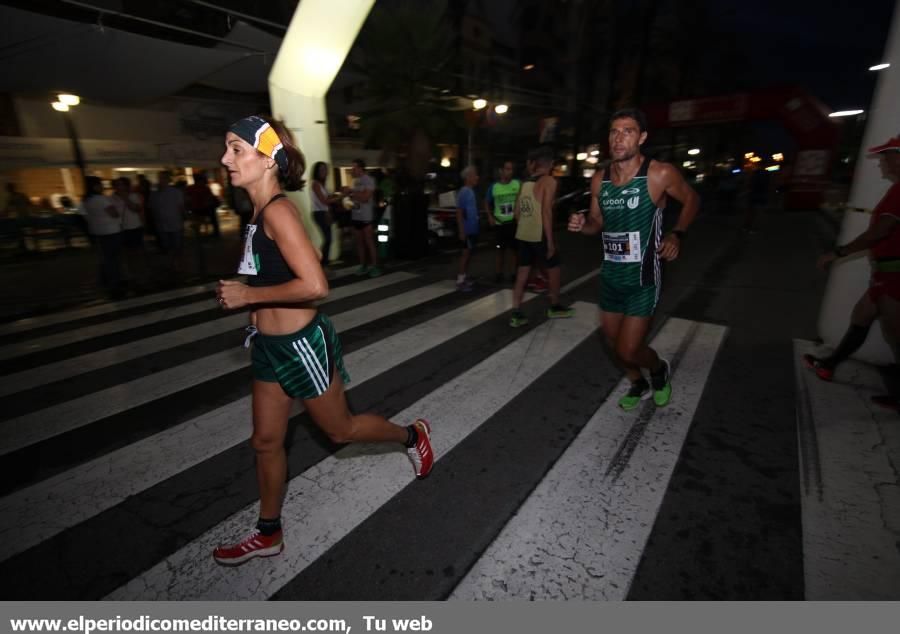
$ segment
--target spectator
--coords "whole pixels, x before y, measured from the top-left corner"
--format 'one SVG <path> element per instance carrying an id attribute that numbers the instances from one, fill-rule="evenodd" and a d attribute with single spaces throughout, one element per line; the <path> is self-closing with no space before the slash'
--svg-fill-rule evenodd
<path id="1" fill-rule="evenodd" d="M 221 236 L 218 220 L 217 211 L 220 201 L 213 194 L 207 183 L 207 178 L 204 173 L 200 173 L 195 176 L 195 180 L 194 184 L 187 186 L 185 192 L 185 197 L 187 208 L 191 214 L 198 218 L 208 219 L 212 226 L 213 237 L 218 238 Z"/>
<path id="2" fill-rule="evenodd" d="M 122 297 L 120 260 L 121 254 L 121 246 L 122 216 L 111 199 L 103 193 L 102 181 L 97 176 L 86 177 L 86 192 L 83 203 L 86 210 L 89 230 L 100 253 L 100 282 L 109 292 L 113 299 Z"/>
<path id="3" fill-rule="evenodd" d="M 184 234 L 185 199 L 182 190 L 171 184 L 171 174 L 168 170 L 159 173 L 159 182 L 157 190 L 151 196 L 151 206 L 154 212 L 157 228 L 159 234 L 161 251 L 168 256 L 168 264 L 170 272 L 174 275 L 179 271 L 179 261 L 183 246 Z"/>
<path id="4" fill-rule="evenodd" d="M 122 217 L 122 243 L 125 253 L 128 271 L 133 280 L 139 284 L 145 282 L 147 277 L 147 270 L 144 249 L 143 202 L 139 193 L 131 191 L 131 183 L 127 177 L 120 177 L 113 182 L 114 192 L 112 199 Z"/>

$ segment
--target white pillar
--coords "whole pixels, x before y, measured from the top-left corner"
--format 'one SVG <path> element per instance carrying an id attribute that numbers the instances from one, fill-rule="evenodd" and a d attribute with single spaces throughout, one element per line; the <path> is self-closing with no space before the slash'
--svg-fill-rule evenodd
<path id="1" fill-rule="evenodd" d="M 878 72 L 878 80 L 871 109 L 867 114 L 866 128 L 857 163 L 851 190 L 849 205 L 866 211 L 846 211 L 838 242 L 844 245 L 867 228 L 872 210 L 890 186 L 890 182 L 882 178 L 877 160 L 866 153 L 866 149 L 881 144 L 900 133 L 900 29 L 900 0 L 896 1 L 892 24 L 881 61 L 892 64 L 889 68 Z M 826 345 L 833 347 L 837 345 L 849 324 L 851 308 L 868 286 L 870 267 L 867 257 L 856 257 L 843 260 L 832 267 L 819 315 L 819 332 Z M 894 358 L 881 330 L 880 323 L 875 323 L 865 344 L 853 357 L 860 360 L 881 365 L 893 363 Z M 871 72 L 862 67 L 858 72 Z"/>
<path id="2" fill-rule="evenodd" d="M 296 9 L 269 76 L 269 89 L 273 116 L 283 120 L 293 133 L 307 161 L 306 181 L 309 181 L 311 167 L 317 160 L 331 164 L 325 96 L 348 53 L 375 0 L 302 0 Z M 302 192 L 288 193 L 300 210 L 303 222 L 314 243 L 321 247 L 322 236 L 312 219 L 308 185 Z M 334 258 L 340 251 L 339 233 L 335 229 L 331 254 Z"/>

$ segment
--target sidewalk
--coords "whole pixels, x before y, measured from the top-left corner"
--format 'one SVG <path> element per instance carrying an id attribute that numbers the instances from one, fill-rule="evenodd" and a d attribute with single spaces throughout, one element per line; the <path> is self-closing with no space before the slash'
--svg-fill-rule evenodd
<path id="1" fill-rule="evenodd" d="M 98 284 L 99 256 L 84 239 L 76 237 L 71 248 L 64 248 L 61 242 L 57 244 L 44 242 L 39 251 L 32 250 L 24 254 L 13 248 L 5 248 L 0 256 L 0 274 L 3 278 L 5 291 L 0 297 L 0 322 L 52 312 L 76 306 L 85 306 L 109 301 L 108 296 Z M 219 217 L 222 235 L 218 240 L 204 234 L 198 241 L 187 228 L 182 258 L 182 273 L 174 284 L 160 279 L 164 268 L 163 256 L 157 251 L 155 239 L 145 236 L 145 251 L 152 279 L 140 293 L 128 289 L 126 298 L 160 291 L 175 287 L 213 281 L 225 275 L 233 274 L 240 256 L 239 220 L 231 211 L 222 210 Z"/>
<path id="2" fill-rule="evenodd" d="M 98 284 L 99 256 L 82 237 L 77 237 L 72 248 L 63 248 L 63 244 L 42 243 L 41 250 L 20 254 L 13 246 L 0 251 L 0 271 L 7 291 L 0 296 L 0 323 L 72 308 L 89 306 L 110 301 L 107 293 Z M 241 242 L 239 220 L 231 210 L 219 211 L 221 238 L 216 239 L 204 234 L 198 242 L 189 227 L 186 232 L 182 260 L 182 274 L 175 284 L 158 279 L 140 289 L 129 289 L 125 299 L 182 287 L 214 282 L 224 277 L 234 275 L 241 256 Z M 419 268 L 433 270 L 436 275 L 445 275 L 449 280 L 456 277 L 459 247 L 455 242 L 448 241 L 435 253 L 416 262 Z M 485 230 L 470 264 L 470 275 L 484 282 L 493 282 L 495 253 L 491 233 Z M 145 236 L 145 250 L 151 270 L 164 271 L 164 262 L 152 237 Z M 335 263 L 338 267 L 357 264 L 356 248 L 350 233 L 343 236 L 342 260 Z M 572 240 L 562 227 L 556 227 L 561 242 Z M 579 256 L 573 260 L 591 259 L 593 267 L 597 266 L 592 253 L 586 258 Z M 392 257 L 386 263 L 396 262 Z"/>
<path id="3" fill-rule="evenodd" d="M 806 598 L 810 600 L 900 600 L 900 474 L 900 428 L 897 424 L 897 413 L 872 405 L 870 396 L 885 393 L 885 382 L 876 367 L 850 360 L 841 365 L 832 383 L 823 382 L 802 365 L 800 358 L 803 353 L 820 354 L 819 347 L 811 342 L 794 340 L 798 405 L 797 415 L 801 462 Z"/>

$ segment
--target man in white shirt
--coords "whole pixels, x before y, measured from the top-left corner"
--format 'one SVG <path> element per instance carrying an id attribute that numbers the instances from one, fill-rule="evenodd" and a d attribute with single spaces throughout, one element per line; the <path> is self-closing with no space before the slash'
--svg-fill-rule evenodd
<path id="1" fill-rule="evenodd" d="M 122 297 L 121 280 L 121 246 L 122 216 L 111 198 L 105 195 L 102 180 L 94 176 L 88 176 L 85 181 L 86 189 L 83 205 L 86 212 L 89 230 L 99 251 L 100 259 L 100 281 L 108 290 L 114 299 Z"/>
<path id="2" fill-rule="evenodd" d="M 144 252 L 143 199 L 141 195 L 132 191 L 130 180 L 126 177 L 121 177 L 113 180 L 114 194 L 111 198 L 120 214 L 122 221 L 122 246 L 124 247 L 128 277 L 139 283 L 145 281 L 148 274 Z"/>
<path id="3" fill-rule="evenodd" d="M 374 217 L 374 202 L 375 182 L 365 171 L 365 162 L 361 159 L 355 159 L 353 163 L 352 174 L 355 180 L 352 188 L 345 188 L 345 192 L 355 203 L 351 213 L 351 217 L 356 237 L 357 250 L 360 266 L 356 273 L 373 277 L 381 275 L 381 271 L 378 267 L 373 227 Z"/>

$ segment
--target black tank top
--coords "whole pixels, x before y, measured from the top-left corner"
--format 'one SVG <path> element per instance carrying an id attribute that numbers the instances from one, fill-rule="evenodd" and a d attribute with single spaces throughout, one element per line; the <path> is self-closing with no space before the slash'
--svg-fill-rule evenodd
<path id="1" fill-rule="evenodd" d="M 268 286 L 282 284 L 297 278 L 286 262 L 276 243 L 266 235 L 264 228 L 264 211 L 273 202 L 286 196 L 282 193 L 273 197 L 258 213 L 255 224 L 249 224 L 246 229 L 244 253 L 238 272 L 248 276 L 247 280 L 248 286 Z"/>

